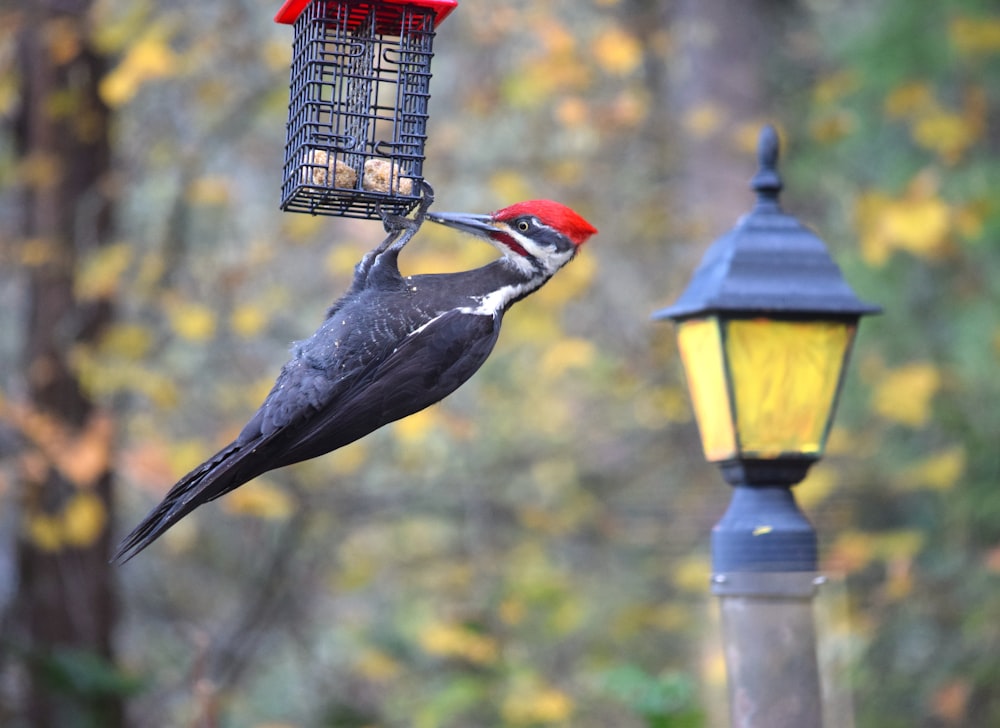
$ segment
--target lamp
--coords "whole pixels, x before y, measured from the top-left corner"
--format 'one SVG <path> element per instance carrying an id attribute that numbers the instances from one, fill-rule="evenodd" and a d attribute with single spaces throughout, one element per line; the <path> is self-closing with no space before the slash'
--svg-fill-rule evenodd
<path id="1" fill-rule="evenodd" d="M 795 502 L 792 489 L 822 455 L 860 317 L 881 310 L 857 299 L 820 239 L 778 205 L 782 182 L 777 171 L 779 144 L 774 128 L 764 127 L 758 145 L 759 168 L 750 185 L 758 197 L 752 210 L 710 247 L 677 303 L 654 314 L 654 318 L 673 320 L 706 458 L 718 464 L 734 492 L 729 507 L 712 532 L 712 591 L 720 600 L 732 724 L 747 728 L 815 728 L 823 724 L 822 704 L 812 603 L 819 582 L 816 531 Z"/>
<path id="2" fill-rule="evenodd" d="M 757 195 L 755 207 L 709 248 L 687 287 L 673 305 L 654 314 L 655 319 L 671 319 L 677 323 L 679 347 L 707 460 L 718 464 L 730 485 L 789 488 L 803 479 L 811 465 L 821 457 L 833 417 L 859 319 L 880 309 L 857 299 L 819 237 L 781 209 L 778 198 L 783 185 L 777 171 L 779 140 L 773 127 L 767 126 L 761 131 L 758 149 L 759 168 L 750 185 Z M 811 545 L 800 539 L 799 550 L 773 550 L 774 541 L 786 537 L 776 528 L 726 535 L 724 522 L 712 538 L 736 538 L 732 552 L 715 554 L 716 567 L 760 570 L 778 565 L 770 561 L 781 557 L 786 570 L 815 570 L 815 535 Z M 775 495 L 760 492 L 753 494 L 736 493 L 735 498 L 757 500 Z M 771 555 L 759 553 L 763 546 Z"/>

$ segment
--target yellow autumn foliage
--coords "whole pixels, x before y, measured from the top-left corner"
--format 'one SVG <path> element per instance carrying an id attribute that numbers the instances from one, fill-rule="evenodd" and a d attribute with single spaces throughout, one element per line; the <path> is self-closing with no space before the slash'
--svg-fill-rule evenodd
<path id="1" fill-rule="evenodd" d="M 895 120 L 908 118 L 924 113 L 936 107 L 935 95 L 929 83 L 925 81 L 912 81 L 900 85 L 889 92 L 883 102 L 883 111 L 889 119 Z"/>
<path id="2" fill-rule="evenodd" d="M 261 333 L 268 323 L 268 315 L 262 308 L 254 304 L 243 304 L 235 308 L 230 315 L 230 328 L 237 334 L 246 338 L 252 338 Z"/>
<path id="3" fill-rule="evenodd" d="M 902 197 L 894 197 L 879 191 L 869 191 L 858 200 L 856 211 L 862 256 L 869 265 L 880 266 L 887 262 L 894 251 L 901 250 L 922 258 L 933 260 L 941 258 L 950 250 L 953 210 L 937 193 L 938 181 L 933 174 L 926 172 L 915 178 Z"/>
<path id="4" fill-rule="evenodd" d="M 716 103 L 711 101 L 706 101 L 687 110 L 682 119 L 683 127 L 694 137 L 700 139 L 706 139 L 718 132 L 724 124 L 726 115 L 725 110 Z"/>
<path id="5" fill-rule="evenodd" d="M 526 685 L 514 688 L 506 697 L 501 707 L 501 714 L 508 723 L 515 725 L 532 725 L 562 723 L 571 717 L 574 705 L 570 696 L 564 692 L 553 687 L 541 685 Z"/>
<path id="6" fill-rule="evenodd" d="M 204 175 L 195 179 L 190 183 L 185 191 L 185 196 L 188 202 L 195 205 L 215 206 L 227 203 L 230 198 L 230 180 L 222 175 Z"/>
<path id="7" fill-rule="evenodd" d="M 287 518 L 294 509 L 294 502 L 283 490 L 263 479 L 258 478 L 244 485 L 230 493 L 222 501 L 222 507 L 227 511 L 234 514 L 254 517 L 269 520 L 279 520 Z"/>
<path id="8" fill-rule="evenodd" d="M 109 471 L 116 431 L 114 419 L 106 412 L 97 411 L 79 428 L 68 427 L 63 422 L 40 411 L 18 406 L 10 406 L 0 400 L 0 417 L 16 427 L 19 433 L 34 449 L 35 458 L 40 462 L 40 468 L 54 468 L 73 485 L 81 489 L 90 488 Z"/>
<path id="9" fill-rule="evenodd" d="M 548 12 L 540 10 L 533 14 L 529 26 L 533 31 L 536 40 L 546 54 L 554 56 L 566 56 L 571 54 L 576 50 L 578 43 L 577 35 L 562 19 Z"/>
<path id="10" fill-rule="evenodd" d="M 888 94 L 883 103 L 883 110 L 888 120 L 902 120 L 909 125 L 911 137 L 918 146 L 935 154 L 943 162 L 950 165 L 957 163 L 975 143 L 981 139 L 985 130 L 988 103 L 982 89 L 974 86 L 967 88 L 961 108 L 950 108 L 940 100 L 929 82 L 918 80 L 900 85 Z"/>
<path id="11" fill-rule="evenodd" d="M 752 158 L 755 154 L 758 146 L 760 129 L 770 121 L 765 118 L 742 120 L 734 126 L 729 135 L 732 145 L 737 149 L 745 153 L 748 158 Z M 777 130 L 781 141 L 782 149 L 788 143 L 780 126 Z"/>
<path id="12" fill-rule="evenodd" d="M 949 25 L 948 36 L 950 42 L 956 50 L 965 55 L 988 55 L 1000 53 L 1000 17 L 975 17 L 961 16 L 953 19 Z"/>
<path id="13" fill-rule="evenodd" d="M 90 491 L 82 491 L 71 495 L 61 510 L 53 513 L 34 512 L 26 514 L 24 523 L 26 534 L 33 544 L 43 551 L 54 552 L 66 547 L 85 548 L 93 545 L 103 532 L 108 522 L 107 510 L 100 498 Z"/>
<path id="14" fill-rule="evenodd" d="M 573 337 L 567 337 L 557 341 L 544 352 L 539 367 L 540 376 L 553 379 L 563 377 L 570 369 L 585 369 L 591 366 L 597 355 L 596 348 L 591 340 Z"/>
<path id="15" fill-rule="evenodd" d="M 109 298 L 118 292 L 124 275 L 130 267 L 134 257 L 134 248 L 130 243 L 120 242 L 100 247 L 89 255 L 78 268 L 74 287 L 76 295 L 82 299 Z"/>
<path id="16" fill-rule="evenodd" d="M 812 467 L 807 476 L 795 489 L 796 498 L 800 506 L 806 510 L 823 502 L 833 491 L 837 485 L 836 472 L 833 468 L 824 467 L 822 463 Z"/>
<path id="17" fill-rule="evenodd" d="M 64 507 L 60 521 L 62 539 L 67 545 L 78 548 L 85 548 L 95 543 L 106 527 L 108 520 L 107 510 L 99 497 L 94 493 L 87 491 L 82 491 L 72 496 Z"/>
<path id="18" fill-rule="evenodd" d="M 814 101 L 819 105 L 830 105 L 838 102 L 857 90 L 862 83 L 857 73 L 849 70 L 838 70 L 822 77 L 815 85 L 812 92 Z"/>
<path id="19" fill-rule="evenodd" d="M 956 486 L 966 469 L 967 453 L 965 446 L 960 444 L 956 444 L 919 460 L 901 472 L 895 482 L 900 489 L 915 489 L 922 488 L 941 491 L 950 490 Z"/>
<path id="20" fill-rule="evenodd" d="M 343 241 L 331 247 L 324 261 L 326 271 L 332 277 L 350 279 L 353 275 L 355 267 L 366 252 L 363 246 L 352 241 Z"/>
<path id="21" fill-rule="evenodd" d="M 435 621 L 423 626 L 418 636 L 419 645 L 427 653 L 434 656 L 450 658 L 459 658 L 475 664 L 485 665 L 495 662 L 499 654 L 499 648 L 496 641 L 492 637 L 474 631 L 461 625 Z"/>
<path id="22" fill-rule="evenodd" d="M 452 241 L 445 247 L 428 247 L 423 239 L 422 247 L 409 250 L 401 267 L 404 276 L 453 272 L 471 269 L 484 265 L 498 257 L 498 251 L 489 244 L 472 237 L 452 234 Z"/>
<path id="23" fill-rule="evenodd" d="M 589 288 L 597 274 L 598 266 L 596 258 L 584 247 L 570 263 L 561 270 L 559 275 L 550 280 L 547 284 L 533 295 L 531 304 L 553 308 L 560 307 L 579 296 Z"/>
<path id="24" fill-rule="evenodd" d="M 609 28 L 598 35 L 593 43 L 592 51 L 599 66 L 610 75 L 619 76 L 625 76 L 635 71 L 642 62 L 642 48 L 635 37 L 619 28 Z"/>
<path id="25" fill-rule="evenodd" d="M 291 63 L 291 48 L 285 39 L 279 39 L 275 38 L 269 40 L 263 44 L 262 48 L 261 57 L 267 67 L 272 70 L 279 71 L 283 71 L 289 67 Z"/>
<path id="26" fill-rule="evenodd" d="M 398 676 L 402 670 L 402 664 L 384 651 L 370 647 L 362 650 L 355 660 L 355 668 L 365 679 L 380 683 L 386 682 Z"/>
<path id="27" fill-rule="evenodd" d="M 135 354 L 151 344 L 141 332 L 142 328 L 123 324 L 123 330 L 115 332 L 115 327 L 109 332 L 111 339 L 102 342 L 98 350 L 85 346 L 78 346 L 72 350 L 70 360 L 83 389 L 96 398 L 110 397 L 123 392 L 140 393 L 157 407 L 168 408 L 174 406 L 179 399 L 175 383 L 163 374 L 144 365 Z"/>
<path id="28" fill-rule="evenodd" d="M 692 417 L 690 394 L 680 386 L 669 385 L 667 386 L 650 388 L 640 396 L 636 394 L 631 396 L 633 417 L 636 423 L 644 428 L 651 430 L 659 430 L 673 423 L 685 423 L 690 421 Z"/>
<path id="29" fill-rule="evenodd" d="M 488 183 L 492 196 L 499 200 L 512 203 L 519 200 L 530 199 L 533 195 L 532 186 L 529 179 L 522 172 L 515 169 L 501 169 L 490 175 Z"/>
<path id="30" fill-rule="evenodd" d="M 329 222 L 321 216 L 317 216 L 296 214 L 284 216 L 281 221 L 281 237 L 291 243 L 306 243 L 321 235 Z M 357 262 L 359 256 L 352 262 Z"/>
<path id="31" fill-rule="evenodd" d="M 59 258 L 59 249 L 54 240 L 47 237 L 33 237 L 21 240 L 18 249 L 18 262 L 27 268 L 38 267 L 52 263 Z"/>
<path id="32" fill-rule="evenodd" d="M 842 532 L 837 536 L 828 550 L 827 562 L 839 571 L 858 571 L 874 561 L 907 561 L 916 556 L 926 540 L 925 533 L 911 529 L 901 529 L 876 533 L 850 529 Z"/>
<path id="33" fill-rule="evenodd" d="M 191 301 L 175 301 L 167 308 L 171 327 L 176 334 L 182 338 L 194 342 L 204 342 L 209 340 L 214 336 L 216 329 L 216 317 L 212 309 L 202 304 Z"/>
<path id="34" fill-rule="evenodd" d="M 169 447 L 168 458 L 173 477 L 178 479 L 203 462 L 210 453 L 204 442 L 198 439 L 187 439 L 172 442 Z"/>
<path id="35" fill-rule="evenodd" d="M 48 552 L 57 552 L 62 546 L 62 540 L 59 520 L 55 517 L 44 513 L 37 513 L 26 516 L 24 525 L 27 537 L 40 550 Z"/>
<path id="36" fill-rule="evenodd" d="M 920 146 L 935 153 L 944 161 L 950 164 L 956 163 L 970 147 L 982 137 L 983 120 L 978 116 L 938 108 L 915 119 L 910 130 L 913 140 Z"/>
<path id="37" fill-rule="evenodd" d="M 358 473 L 369 460 L 369 446 L 364 440 L 360 440 L 339 449 L 332 455 L 324 460 L 324 466 L 332 477 L 347 477 Z"/>
<path id="38" fill-rule="evenodd" d="M 44 29 L 43 39 L 47 47 L 48 54 L 56 65 L 63 65 L 69 62 L 79 54 L 83 47 L 83 40 L 80 35 L 79 28 L 70 18 L 57 18 L 49 21 Z"/>
<path id="39" fill-rule="evenodd" d="M 422 442 L 433 432 L 441 429 L 443 419 L 440 408 L 430 407 L 409 416 L 394 423 L 391 428 L 392 435 L 403 445 L 414 446 L 418 445 Z"/>
<path id="40" fill-rule="evenodd" d="M 561 100 L 557 105 L 555 109 L 555 116 L 558 122 L 563 126 L 570 129 L 578 129 L 587 127 L 591 121 L 592 117 L 592 110 L 584 99 L 578 96 L 571 96 Z"/>
<path id="41" fill-rule="evenodd" d="M 608 626 L 609 632 L 613 634 L 616 640 L 625 640 L 648 635 L 651 629 L 669 632 L 690 628 L 697 620 L 693 618 L 688 606 L 679 602 L 670 601 L 657 604 L 645 603 L 635 603 L 621 610 Z M 704 594 L 708 580 L 707 574 L 699 592 Z"/>
<path id="42" fill-rule="evenodd" d="M 527 613 L 527 607 L 523 600 L 513 597 L 508 597 L 501 602 L 498 609 L 498 614 L 502 622 L 506 625 L 511 626 L 515 626 L 523 622 Z"/>
<path id="43" fill-rule="evenodd" d="M 136 323 L 123 322 L 111 325 L 101 338 L 99 346 L 99 353 L 105 357 L 118 357 L 132 360 L 139 359 L 147 355 L 155 344 L 153 333 L 150 328 Z"/>
<path id="44" fill-rule="evenodd" d="M 933 397 L 941 387 L 942 377 L 935 365 L 928 362 L 914 362 L 885 373 L 875 387 L 872 397 L 872 405 L 875 412 L 886 419 L 904 425 L 915 428 L 924 426 L 930 418 Z"/>
<path id="45" fill-rule="evenodd" d="M 684 591 L 691 593 L 704 593 L 708 587 L 711 567 L 705 556 L 698 554 L 674 560 L 671 579 L 675 586 Z"/>
<path id="46" fill-rule="evenodd" d="M 145 31 L 126 51 L 119 64 L 101 80 L 99 89 L 102 99 L 112 108 L 120 106 L 130 101 L 144 84 L 150 81 L 171 76 L 177 72 L 180 60 L 169 44 L 169 32 L 166 24 L 155 24 L 148 27 Z"/>

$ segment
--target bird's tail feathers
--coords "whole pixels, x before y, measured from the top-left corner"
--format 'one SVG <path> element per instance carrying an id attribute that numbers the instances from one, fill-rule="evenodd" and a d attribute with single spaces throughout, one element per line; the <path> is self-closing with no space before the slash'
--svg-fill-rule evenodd
<path id="1" fill-rule="evenodd" d="M 149 545 L 179 520 L 201 505 L 221 496 L 260 474 L 246 467 L 245 456 L 251 449 L 234 442 L 185 476 L 174 485 L 159 504 L 120 543 L 111 561 L 115 563 L 125 563 Z"/>

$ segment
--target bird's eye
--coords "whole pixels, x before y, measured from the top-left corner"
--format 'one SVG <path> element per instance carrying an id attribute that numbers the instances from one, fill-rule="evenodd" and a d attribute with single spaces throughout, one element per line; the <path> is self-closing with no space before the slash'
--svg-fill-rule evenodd
<path id="1" fill-rule="evenodd" d="M 530 228 L 530 224 L 527 220 L 522 220 L 517 223 L 517 227 L 520 232 L 527 232 Z"/>

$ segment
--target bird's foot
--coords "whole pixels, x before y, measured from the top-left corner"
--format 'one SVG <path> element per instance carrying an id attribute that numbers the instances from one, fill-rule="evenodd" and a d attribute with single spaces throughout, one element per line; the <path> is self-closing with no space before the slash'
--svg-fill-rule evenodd
<path id="1" fill-rule="evenodd" d="M 431 185 L 424 180 L 421 180 L 420 187 L 421 199 L 413 219 L 417 221 L 418 225 L 422 223 L 434 201 L 434 191 Z"/>
<path id="2" fill-rule="evenodd" d="M 376 205 L 376 210 L 383 223 L 385 231 L 391 236 L 406 231 L 412 234 L 416 232 L 422 224 L 430 207 L 434 201 L 434 195 L 433 188 L 423 179 L 420 183 L 421 198 L 413 218 L 403 215 L 397 215 L 386 212 L 380 205 Z"/>
<path id="3" fill-rule="evenodd" d="M 377 258 L 389 252 L 396 256 L 418 231 L 434 199 L 432 187 L 428 183 L 421 181 L 421 199 L 413 218 L 387 213 L 380 205 L 376 205 L 376 210 L 382 220 L 387 236 L 380 244 L 366 254 L 355 268 L 354 280 L 350 290 L 360 290 L 365 284 L 369 273 Z"/>
<path id="4" fill-rule="evenodd" d="M 404 231 L 420 227 L 417 223 L 404 215 L 399 215 L 386 212 L 380 205 L 376 205 L 376 210 L 383 224 L 384 229 L 389 236 L 393 237 Z"/>

